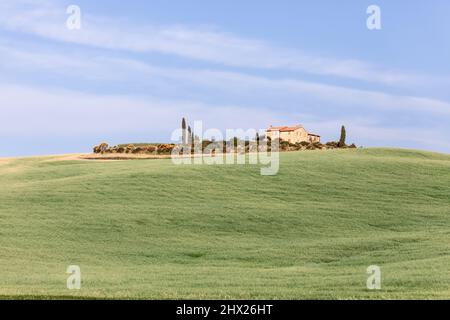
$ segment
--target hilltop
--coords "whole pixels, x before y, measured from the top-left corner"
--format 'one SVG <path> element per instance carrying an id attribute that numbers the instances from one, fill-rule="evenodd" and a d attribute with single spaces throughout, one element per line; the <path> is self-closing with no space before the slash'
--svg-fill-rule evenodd
<path id="1" fill-rule="evenodd" d="M 259 165 L 196 165 L 176 166 L 169 160 L 115 161 L 78 161 L 56 156 L 0 160 L 0 240 L 2 247 L 0 297 L 156 298 L 244 299 L 365 298 L 450 298 L 450 155 L 399 149 L 351 149 L 282 153 L 279 173 L 275 176 L 260 176 Z M 79 292 L 66 289 L 66 267 L 72 264 L 80 265 L 82 274 L 82 288 Z M 382 269 L 382 291 L 366 290 L 366 267 L 376 264 Z"/>

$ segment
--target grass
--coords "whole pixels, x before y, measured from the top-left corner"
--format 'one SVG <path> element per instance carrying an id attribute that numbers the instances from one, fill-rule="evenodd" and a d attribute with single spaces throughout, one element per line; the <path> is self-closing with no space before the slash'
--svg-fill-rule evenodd
<path id="1" fill-rule="evenodd" d="M 222 299 L 450 299 L 450 156 L 418 151 L 387 149 L 364 149 L 360 150 L 295 152 L 281 154 L 280 173 L 276 176 L 266 177 L 259 175 L 259 166 L 250 165 L 200 166 L 176 166 L 169 160 L 115 161 L 63 161 L 59 156 L 0 160 L 0 298 L 35 299 L 49 298 Z M 82 274 L 82 288 L 78 292 L 66 289 L 66 267 L 71 264 L 80 265 Z M 382 290 L 371 291 L 366 288 L 366 267 L 376 264 L 382 268 Z"/>

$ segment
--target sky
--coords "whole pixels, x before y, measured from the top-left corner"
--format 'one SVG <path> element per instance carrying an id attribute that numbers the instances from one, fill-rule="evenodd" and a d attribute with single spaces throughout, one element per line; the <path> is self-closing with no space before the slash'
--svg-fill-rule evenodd
<path id="1" fill-rule="evenodd" d="M 390 0 L 305 1 L 293 0 L 266 1 L 154 0 L 105 1 L 73 0 L 0 0 L 0 157 L 90 152 L 93 146 L 104 141 L 112 145 L 133 142 L 170 142 L 172 132 L 178 128 L 183 116 L 191 123 L 202 120 L 204 129 L 263 129 L 269 126 L 302 124 L 308 131 L 322 135 L 322 141 L 338 141 L 341 126 L 346 125 L 348 142 L 367 147 L 401 147 L 450 153 L 450 7 L 449 1 Z M 368 5 L 377 5 L 381 11 L 381 30 L 369 30 L 366 26 Z M 72 4 L 81 9 L 81 29 L 68 29 L 67 20 L 72 16 L 66 10 Z"/>

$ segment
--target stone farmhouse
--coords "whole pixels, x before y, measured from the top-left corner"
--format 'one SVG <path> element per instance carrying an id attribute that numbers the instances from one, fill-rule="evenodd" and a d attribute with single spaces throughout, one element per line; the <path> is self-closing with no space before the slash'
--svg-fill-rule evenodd
<path id="1" fill-rule="evenodd" d="M 270 137 L 272 139 L 274 132 L 279 132 L 279 136 L 281 140 L 286 141 L 293 144 L 301 142 L 320 142 L 320 136 L 312 133 L 307 132 L 305 128 L 301 125 L 291 126 L 293 127 L 285 126 L 281 126 L 275 127 L 271 125 L 266 131 L 266 137 Z"/>

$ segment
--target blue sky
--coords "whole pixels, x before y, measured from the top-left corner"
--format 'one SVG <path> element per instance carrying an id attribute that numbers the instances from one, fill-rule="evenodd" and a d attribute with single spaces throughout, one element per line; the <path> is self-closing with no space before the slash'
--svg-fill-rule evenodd
<path id="1" fill-rule="evenodd" d="M 3 120 L 0 129 L 0 156 L 89 152 L 94 144 L 105 141 L 111 144 L 154 141 L 168 142 L 183 115 L 191 122 L 201 119 L 205 128 L 248 128 L 262 129 L 271 124 L 303 124 L 307 130 L 321 134 L 324 141 L 337 140 L 342 124 L 346 125 L 350 142 L 365 146 L 390 146 L 450 152 L 450 35 L 449 2 L 444 0 L 434 0 L 432 6 L 423 1 L 293 1 L 219 1 L 143 0 L 117 1 L 2 0 L 0 4 L 0 108 Z M 382 30 L 369 31 L 366 26 L 366 8 L 374 3 L 381 8 Z M 68 30 L 66 8 L 72 4 L 79 5 L 82 13 L 82 30 Z"/>

